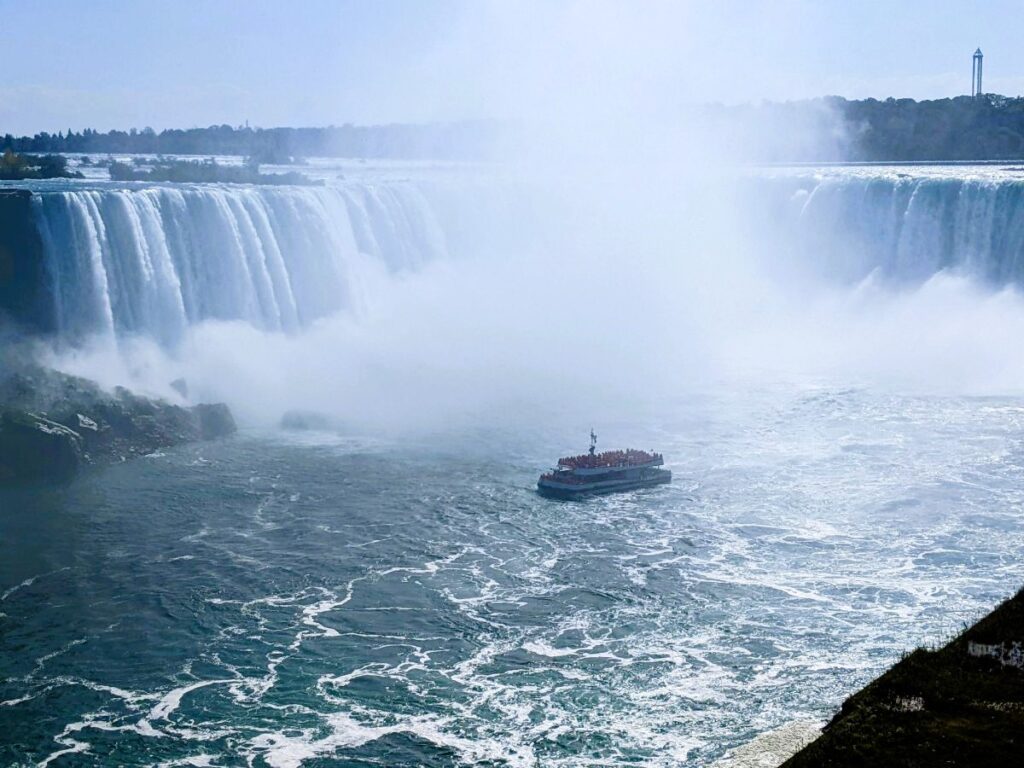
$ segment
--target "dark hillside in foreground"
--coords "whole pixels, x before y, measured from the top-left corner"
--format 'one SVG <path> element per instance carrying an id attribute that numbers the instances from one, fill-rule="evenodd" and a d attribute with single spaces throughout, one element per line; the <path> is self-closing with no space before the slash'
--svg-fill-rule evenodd
<path id="1" fill-rule="evenodd" d="M 821 736 L 784 764 L 782 768 L 845 768 L 879 766 L 890 768 L 919 768 L 945 766 L 988 768 L 1024 765 L 1024 589 L 936 652 L 918 649 L 844 703 Z"/>

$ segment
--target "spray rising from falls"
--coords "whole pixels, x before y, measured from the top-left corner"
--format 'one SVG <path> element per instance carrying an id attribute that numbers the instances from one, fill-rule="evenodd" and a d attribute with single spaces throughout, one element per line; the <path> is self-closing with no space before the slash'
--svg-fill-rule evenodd
<path id="1" fill-rule="evenodd" d="M 181 376 L 206 398 L 251 402 L 251 415 L 302 407 L 371 411 L 377 401 L 386 401 L 390 419 L 415 375 L 418 393 L 435 408 L 487 410 L 491 398 L 578 400 L 579 391 L 565 371 L 586 371 L 593 360 L 613 361 L 600 375 L 606 390 L 634 397 L 638 378 L 661 383 L 666 389 L 748 363 L 787 372 L 855 359 L 857 371 L 891 371 L 894 361 L 914 360 L 921 377 L 942 369 L 952 332 L 940 320 L 957 318 L 956 327 L 1021 327 L 1016 290 L 995 301 L 987 287 L 1024 285 L 1024 182 L 1008 170 L 844 169 L 761 172 L 753 177 L 757 205 L 737 205 L 754 237 L 725 240 L 712 217 L 678 216 L 696 199 L 658 195 L 654 189 L 508 183 L 483 174 L 443 175 L 432 169 L 415 179 L 347 181 L 323 187 L 172 186 L 35 189 L 31 199 L 52 283 L 54 326 L 72 349 L 59 365 L 105 383 L 130 383 L 156 393 Z M 585 332 L 590 323 L 612 317 L 644 318 L 646 344 L 624 347 L 613 337 Z M 112 367 L 107 345 L 88 344 L 96 334 L 118 340 L 116 358 L 131 358 L 124 376 Z M 993 381 L 1005 347 L 996 344 L 975 367 Z M 932 328 L 932 344 L 901 331 Z M 872 291 L 849 290 L 872 275 Z M 554 328 L 573 330 L 544 344 Z M 852 349 L 853 339 L 865 339 L 863 354 Z M 934 361 L 919 359 L 928 348 L 937 350 Z M 1016 367 L 999 380 L 1017 382 Z M 151 353 L 151 340 L 171 355 Z M 411 400 L 406 411 L 429 411 Z"/>
<path id="2" fill-rule="evenodd" d="M 418 184 L 397 182 L 377 185 L 260 188 L 201 186 L 171 188 L 67 190 L 35 194 L 33 202 L 52 287 L 55 321 L 60 335 L 71 340 L 88 334 L 145 336 L 171 347 L 190 327 L 205 320 L 241 320 L 263 330 L 293 332 L 342 309 L 358 309 L 362 281 L 368 270 L 404 271 L 448 254 L 446 237 L 435 210 Z"/>

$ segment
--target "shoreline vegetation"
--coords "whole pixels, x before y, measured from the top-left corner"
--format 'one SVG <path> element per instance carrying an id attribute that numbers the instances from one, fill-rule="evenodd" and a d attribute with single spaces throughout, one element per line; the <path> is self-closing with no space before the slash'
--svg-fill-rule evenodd
<path id="1" fill-rule="evenodd" d="M 1024 157 L 1024 98 L 985 94 L 976 98 L 966 96 L 920 101 L 898 98 L 851 100 L 835 96 L 795 101 L 732 105 L 708 104 L 695 108 L 679 125 L 684 132 L 713 138 L 732 160 L 758 163 L 885 162 L 1014 160 Z M 489 120 L 436 124 L 259 128 L 227 125 L 158 131 L 148 128 L 100 132 L 90 128 L 16 137 L 8 133 L 0 138 L 0 150 L 40 155 L 68 153 L 109 154 L 239 156 L 267 164 L 295 164 L 305 157 L 327 157 L 456 160 L 493 159 L 503 138 L 516 136 L 516 124 Z"/>
<path id="2" fill-rule="evenodd" d="M 0 181 L 12 180 L 16 181 L 61 178 L 83 178 L 82 173 L 68 170 L 68 161 L 66 157 L 56 154 L 48 154 L 40 156 L 18 154 L 7 148 L 0 157 Z"/>
<path id="3" fill-rule="evenodd" d="M 731 106 L 715 105 L 704 108 L 705 120 L 725 147 L 735 147 L 735 160 L 764 163 L 871 163 L 1005 161 L 1024 158 L 1024 98 L 987 94 L 974 98 L 966 96 L 926 101 L 896 98 L 853 100 L 831 97 L 781 103 L 777 102 Z"/>
<path id="4" fill-rule="evenodd" d="M 277 185 L 318 186 L 324 183 L 319 180 L 313 180 L 298 172 L 264 174 L 260 172 L 258 163 L 250 161 L 243 165 L 221 165 L 211 158 L 207 160 L 177 160 L 159 159 L 146 166 L 135 166 L 117 161 L 111 161 L 108 166 L 111 180 L 116 181 L 170 182 L 175 183 L 223 183 Z"/>
<path id="5" fill-rule="evenodd" d="M 345 125 L 316 128 L 257 128 L 246 126 L 217 125 L 204 128 L 154 130 L 149 128 L 100 132 L 90 128 L 16 137 L 8 133 L 0 138 L 0 151 L 7 149 L 20 153 L 54 153 L 180 155 L 230 155 L 251 158 L 266 164 L 292 164 L 297 157 L 349 157 L 415 159 L 481 159 L 486 157 L 501 124 L 495 121 L 464 121 L 466 122 L 410 125 L 402 124 L 370 126 Z"/>

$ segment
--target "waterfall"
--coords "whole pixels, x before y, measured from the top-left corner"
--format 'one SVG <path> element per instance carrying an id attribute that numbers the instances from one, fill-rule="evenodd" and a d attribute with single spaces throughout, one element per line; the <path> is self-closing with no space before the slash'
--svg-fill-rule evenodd
<path id="1" fill-rule="evenodd" d="M 900 282 L 920 282 L 943 269 L 996 285 L 1024 285 L 1024 179 L 992 170 L 982 175 L 914 175 L 887 172 L 872 173 L 862 169 L 848 169 L 816 176 L 780 176 L 758 180 L 756 187 L 765 213 L 784 228 L 784 247 L 803 264 L 810 264 L 836 279 L 859 280 L 873 273 Z"/>
<path id="2" fill-rule="evenodd" d="M 403 273 L 460 253 L 520 252 L 531 245 L 520 241 L 555 214 L 538 215 L 540 195 L 493 181 L 460 177 L 456 179 L 345 180 L 321 187 L 260 187 L 225 185 L 40 185 L 31 191 L 31 206 L 42 249 L 52 323 L 61 338 L 73 342 L 90 335 L 148 337 L 169 348 L 178 344 L 191 326 L 210 320 L 240 321 L 271 332 L 295 333 L 338 311 L 358 312 L 369 280 L 377 273 Z M 1010 170 L 914 170 L 911 174 L 885 169 L 846 168 L 823 171 L 767 171 L 755 175 L 748 221 L 763 251 L 845 282 L 857 282 L 870 275 L 901 283 L 919 283 L 944 269 L 991 284 L 1024 286 L 1024 180 Z"/>
<path id="3" fill-rule="evenodd" d="M 32 203 L 51 285 L 53 308 L 59 333 L 70 340 L 89 334 L 142 335 L 172 347 L 190 326 L 205 320 L 240 320 L 269 331 L 296 332 L 322 317 L 357 306 L 360 282 L 367 265 L 394 272 L 414 269 L 448 254 L 446 235 L 424 190 L 410 181 L 321 187 L 235 187 L 208 185 L 46 190 L 34 193 Z"/>

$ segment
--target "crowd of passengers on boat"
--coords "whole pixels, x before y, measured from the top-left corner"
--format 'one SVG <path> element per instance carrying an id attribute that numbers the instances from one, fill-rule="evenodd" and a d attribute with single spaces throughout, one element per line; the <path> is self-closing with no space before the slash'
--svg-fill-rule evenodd
<path id="1" fill-rule="evenodd" d="M 575 469 L 587 469 L 607 467 L 617 467 L 644 464 L 662 459 L 661 454 L 632 449 L 603 452 L 599 454 L 584 454 L 559 459 L 558 464 L 560 468 Z"/>

